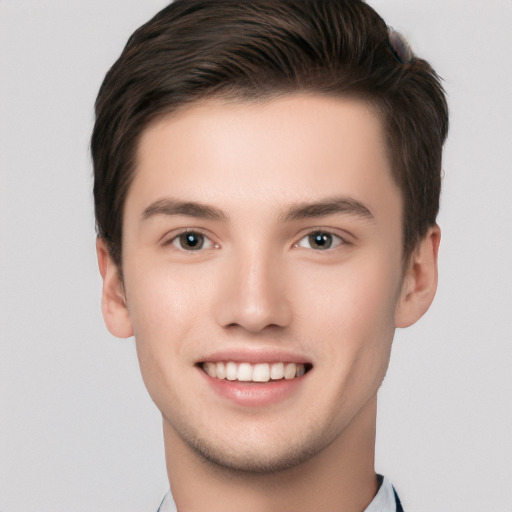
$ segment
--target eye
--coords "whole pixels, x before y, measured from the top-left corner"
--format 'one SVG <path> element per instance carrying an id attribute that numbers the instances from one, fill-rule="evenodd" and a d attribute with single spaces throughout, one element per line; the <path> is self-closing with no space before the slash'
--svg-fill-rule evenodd
<path id="1" fill-rule="evenodd" d="M 202 249 L 208 249 L 216 247 L 216 246 L 208 237 L 203 234 L 199 232 L 191 231 L 187 231 L 178 235 L 171 240 L 170 243 L 177 248 L 181 250 L 188 251 L 198 251 Z"/>
<path id="2" fill-rule="evenodd" d="M 298 247 L 302 247 L 317 250 L 325 250 L 332 249 L 346 243 L 342 238 L 334 234 L 324 231 L 315 231 L 303 237 L 296 245 Z"/>

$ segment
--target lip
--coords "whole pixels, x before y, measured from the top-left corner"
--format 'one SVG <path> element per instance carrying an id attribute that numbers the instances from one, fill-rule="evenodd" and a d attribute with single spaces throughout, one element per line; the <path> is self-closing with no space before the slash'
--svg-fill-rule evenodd
<path id="1" fill-rule="evenodd" d="M 299 364 L 304 364 L 312 366 L 311 362 L 306 356 L 289 351 L 260 348 L 256 349 L 230 350 L 218 351 L 206 355 L 195 362 L 199 365 L 205 362 L 225 362 L 232 361 L 236 363 L 248 363 L 252 364 L 265 363 L 287 362 Z"/>
<path id="2" fill-rule="evenodd" d="M 217 398 L 242 408 L 257 408 L 278 404 L 300 393 L 309 375 L 310 371 L 299 377 L 289 380 L 284 379 L 261 383 L 230 381 L 226 379 L 213 378 L 206 374 L 201 367 L 202 362 L 223 362 L 232 361 L 236 363 L 248 363 L 252 364 L 263 363 L 288 362 L 307 365 L 312 368 L 310 360 L 304 356 L 290 351 L 259 349 L 230 350 L 220 351 L 206 355 L 197 361 L 196 366 L 200 376 L 210 392 Z"/>
<path id="3" fill-rule="evenodd" d="M 263 383 L 252 383 L 213 378 L 209 376 L 198 366 L 197 370 L 210 390 L 218 397 L 235 405 L 247 408 L 262 407 L 278 403 L 289 398 L 294 394 L 299 392 L 308 376 L 308 373 L 296 378 L 289 380 L 282 379 L 277 381 L 271 381 Z"/>

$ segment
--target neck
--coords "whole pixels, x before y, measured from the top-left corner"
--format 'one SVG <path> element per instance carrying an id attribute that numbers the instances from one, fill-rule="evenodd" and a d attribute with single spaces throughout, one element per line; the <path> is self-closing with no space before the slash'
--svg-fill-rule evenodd
<path id="1" fill-rule="evenodd" d="M 164 439 L 166 451 L 167 470 L 172 492 L 179 512 L 239 512 L 241 503 L 245 512 L 280 512 L 284 510 L 304 511 L 321 510 L 351 512 L 360 512 L 371 502 L 378 489 L 378 484 L 374 469 L 375 426 L 376 420 L 376 396 L 364 406 L 343 431 L 330 445 L 307 461 L 295 467 L 279 472 L 268 474 L 237 472 L 212 464 L 188 447 L 164 419 Z"/>

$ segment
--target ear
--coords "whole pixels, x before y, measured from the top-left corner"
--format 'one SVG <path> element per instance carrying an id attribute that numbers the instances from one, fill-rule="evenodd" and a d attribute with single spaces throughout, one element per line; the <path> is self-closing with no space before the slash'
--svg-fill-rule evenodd
<path id="1" fill-rule="evenodd" d="M 122 338 L 127 338 L 133 335 L 133 330 L 126 303 L 124 288 L 118 268 L 112 259 L 108 250 L 107 245 L 103 239 L 98 238 L 96 244 L 96 248 L 99 270 L 103 280 L 102 295 L 102 313 L 107 328 L 114 336 Z"/>
<path id="2" fill-rule="evenodd" d="M 407 327 L 413 324 L 423 316 L 430 306 L 434 298 L 437 289 L 438 273 L 438 251 L 441 235 L 440 228 L 436 225 L 431 227 L 414 252 L 411 256 L 404 273 L 401 292 L 395 314 L 395 327 Z"/>

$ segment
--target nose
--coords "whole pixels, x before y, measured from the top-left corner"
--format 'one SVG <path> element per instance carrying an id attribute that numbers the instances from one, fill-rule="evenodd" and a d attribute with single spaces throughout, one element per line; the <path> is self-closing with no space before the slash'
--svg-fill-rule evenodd
<path id="1" fill-rule="evenodd" d="M 283 271 L 283 267 L 276 257 L 258 252 L 244 254 L 225 262 L 225 268 L 219 278 L 217 300 L 215 305 L 217 322 L 223 327 L 232 327 L 237 326 L 252 333 L 259 333 L 267 328 L 286 327 L 291 321 L 291 305 L 286 293 L 287 287 L 286 276 Z"/>

